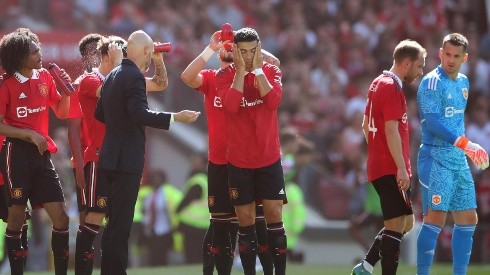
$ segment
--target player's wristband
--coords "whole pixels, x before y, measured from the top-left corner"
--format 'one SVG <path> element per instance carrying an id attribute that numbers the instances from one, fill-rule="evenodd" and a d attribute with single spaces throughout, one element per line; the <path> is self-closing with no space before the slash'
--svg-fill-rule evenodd
<path id="1" fill-rule="evenodd" d="M 171 124 L 175 123 L 174 114 L 175 113 L 171 113 L 170 124 Z"/>
<path id="2" fill-rule="evenodd" d="M 207 62 L 215 52 L 210 46 L 207 46 L 201 54 L 201 57 L 205 60 L 203 61 Z"/>
<path id="3" fill-rule="evenodd" d="M 263 69 L 261 68 L 256 68 L 258 69 L 254 69 L 253 72 L 255 75 L 255 76 L 264 75 Z"/>
<path id="4" fill-rule="evenodd" d="M 465 149 L 469 142 L 469 140 L 468 138 L 464 136 L 461 136 L 457 138 L 454 144 L 454 146 L 455 146 L 463 150 Z"/>

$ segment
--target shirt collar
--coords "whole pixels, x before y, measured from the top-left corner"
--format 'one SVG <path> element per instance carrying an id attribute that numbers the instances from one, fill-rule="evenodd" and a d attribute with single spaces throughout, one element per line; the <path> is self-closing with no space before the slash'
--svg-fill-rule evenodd
<path id="1" fill-rule="evenodd" d="M 390 71 L 385 70 L 384 69 L 383 74 L 389 76 L 395 80 L 400 88 L 400 90 L 403 86 L 403 82 L 402 81 L 397 75 Z"/>
<path id="2" fill-rule="evenodd" d="M 14 76 L 20 83 L 24 83 L 30 79 L 24 76 L 18 72 L 16 72 L 15 71 Z M 33 69 L 31 79 L 39 79 L 39 71 L 37 69 Z"/>
<path id="3" fill-rule="evenodd" d="M 103 82 L 105 82 L 105 78 L 107 78 L 102 74 L 101 74 L 98 68 L 92 68 L 92 72 L 96 74 L 102 81 Z"/>

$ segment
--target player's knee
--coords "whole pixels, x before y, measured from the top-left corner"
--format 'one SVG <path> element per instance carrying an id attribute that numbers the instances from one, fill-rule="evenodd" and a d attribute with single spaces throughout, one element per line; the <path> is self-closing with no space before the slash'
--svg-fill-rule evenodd
<path id="1" fill-rule="evenodd" d="M 7 221 L 7 228 L 10 230 L 15 231 L 19 231 L 21 230 L 24 223 L 25 218 L 21 215 L 9 215 Z"/>
<path id="2" fill-rule="evenodd" d="M 64 211 L 61 212 L 55 216 L 53 216 L 53 221 L 52 219 L 53 227 L 58 228 L 67 228 L 69 225 L 69 218 L 65 211 L 64 213 Z"/>
<path id="3" fill-rule="evenodd" d="M 7 219 L 8 229 L 11 230 L 20 231 L 24 223 L 25 219 L 25 205 L 14 205 L 10 207 L 9 206 Z"/>
<path id="4" fill-rule="evenodd" d="M 271 205 L 267 207 L 264 207 L 264 212 L 267 223 L 271 223 L 278 222 L 282 221 L 282 205 Z"/>
<path id="5" fill-rule="evenodd" d="M 254 211 L 237 211 L 237 215 L 240 225 L 247 225 L 254 224 L 255 222 L 255 216 L 253 212 Z"/>
<path id="6" fill-rule="evenodd" d="M 413 215 L 408 215 L 410 216 L 407 216 L 405 223 L 405 227 L 404 232 L 405 234 L 412 230 L 414 225 L 414 219 Z"/>
<path id="7" fill-rule="evenodd" d="M 85 223 L 97 225 L 101 225 L 103 220 L 105 216 L 105 214 L 104 213 L 90 212 L 86 215 L 85 219 Z"/>

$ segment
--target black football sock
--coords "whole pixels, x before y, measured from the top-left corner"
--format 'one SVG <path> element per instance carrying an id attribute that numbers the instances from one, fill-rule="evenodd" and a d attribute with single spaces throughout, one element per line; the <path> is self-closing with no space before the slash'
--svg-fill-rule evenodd
<path id="1" fill-rule="evenodd" d="M 93 265 L 94 251 L 93 244 L 94 240 L 100 229 L 100 226 L 92 224 L 86 223 L 84 225 L 80 225 L 77 233 L 75 255 L 75 275 L 88 275 L 92 274 L 93 269 Z"/>
<path id="2" fill-rule="evenodd" d="M 210 223 L 210 224 L 206 232 L 203 242 L 202 246 L 203 264 L 203 275 L 212 275 L 214 270 L 215 263 L 214 262 L 212 242 L 213 238 L 213 234 L 214 226 L 211 218 Z"/>
<path id="3" fill-rule="evenodd" d="M 403 234 L 393 231 L 385 229 L 382 237 L 380 249 L 380 253 L 382 269 L 382 275 L 395 275 L 397 270 L 399 258 L 400 250 L 400 245 Z"/>
<path id="4" fill-rule="evenodd" d="M 28 224 L 26 223 L 25 222 L 22 228 L 22 233 L 21 240 L 23 251 L 23 259 L 24 269 L 25 267 L 27 262 L 28 252 Z"/>
<path id="5" fill-rule="evenodd" d="M 220 215 L 212 218 L 212 223 L 214 227 L 214 231 L 213 236 L 214 236 L 213 243 L 215 264 L 219 275 L 228 275 L 231 273 L 232 261 L 231 253 L 230 232 L 230 224 L 231 224 L 229 215 Z"/>
<path id="6" fill-rule="evenodd" d="M 285 233 L 284 227 L 282 222 L 275 223 L 267 224 L 268 231 L 269 245 L 273 259 L 275 274 L 278 275 L 286 275 L 287 246 L 287 239 Z"/>
<path id="7" fill-rule="evenodd" d="M 51 243 L 53 254 L 54 259 L 55 275 L 65 275 L 67 274 L 69 255 L 69 247 L 68 243 L 69 239 L 69 232 L 68 228 L 58 229 L 53 227 L 52 232 L 52 236 Z"/>
<path id="8" fill-rule="evenodd" d="M 240 256 L 245 275 L 255 275 L 256 273 L 255 267 L 257 254 L 257 237 L 254 224 L 245 227 L 239 226 L 238 240 L 238 244 Z"/>
<path id="9" fill-rule="evenodd" d="M 273 275 L 274 270 L 273 259 L 272 255 L 270 252 L 268 240 L 268 232 L 266 222 L 264 216 L 257 216 L 255 220 L 256 222 L 256 228 L 258 244 L 258 255 L 260 262 L 262 266 L 264 275 Z"/>
<path id="10" fill-rule="evenodd" d="M 23 274 L 24 269 L 23 258 L 23 252 L 21 239 L 22 231 L 12 231 L 7 228 L 5 232 L 6 240 L 6 244 L 10 265 L 12 275 L 19 275 Z"/>
<path id="11" fill-rule="evenodd" d="M 231 250 L 234 252 L 236 247 L 238 236 L 238 231 L 239 227 L 238 220 L 236 217 L 236 216 L 231 218 L 230 232 L 230 236 Z M 232 256 L 234 256 L 234 254 L 233 252 Z"/>
<path id="12" fill-rule="evenodd" d="M 374 267 L 376 263 L 380 260 L 380 251 L 382 235 L 384 231 L 384 228 L 380 230 L 380 231 L 376 236 L 364 259 L 367 262 L 372 266 Z"/>

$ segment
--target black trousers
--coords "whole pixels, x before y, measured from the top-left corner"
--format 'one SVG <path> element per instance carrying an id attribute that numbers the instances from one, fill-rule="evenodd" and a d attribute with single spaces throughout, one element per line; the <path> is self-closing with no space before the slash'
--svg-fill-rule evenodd
<path id="1" fill-rule="evenodd" d="M 125 275 L 128 264 L 128 241 L 133 221 L 134 210 L 140 184 L 141 174 L 136 174 L 112 170 L 98 169 L 98 176 L 97 180 L 98 184 L 107 184 L 108 196 L 108 222 L 102 237 L 102 244 L 101 275 Z"/>

